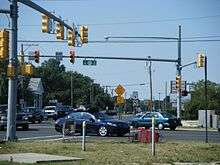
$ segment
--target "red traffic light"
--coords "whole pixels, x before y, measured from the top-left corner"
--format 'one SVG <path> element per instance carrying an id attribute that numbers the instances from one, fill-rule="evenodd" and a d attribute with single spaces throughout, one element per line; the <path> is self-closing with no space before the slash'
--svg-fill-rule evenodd
<path id="1" fill-rule="evenodd" d="M 40 63 L 39 62 L 40 53 L 39 50 L 38 50 L 34 52 L 34 58 L 36 63 Z"/>
<path id="2" fill-rule="evenodd" d="M 70 62 L 73 63 L 75 62 L 75 51 L 70 51 L 70 56 L 69 54 L 70 60 Z"/>

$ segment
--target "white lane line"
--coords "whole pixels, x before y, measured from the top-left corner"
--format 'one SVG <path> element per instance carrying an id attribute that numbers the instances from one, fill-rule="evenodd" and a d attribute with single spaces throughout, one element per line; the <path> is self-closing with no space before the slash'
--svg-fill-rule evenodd
<path id="1" fill-rule="evenodd" d="M 54 135 L 52 136 L 41 136 L 35 137 L 25 138 L 21 138 L 17 139 L 22 141 L 23 140 L 29 140 L 40 139 L 53 138 L 59 138 L 63 136 L 61 135 Z"/>

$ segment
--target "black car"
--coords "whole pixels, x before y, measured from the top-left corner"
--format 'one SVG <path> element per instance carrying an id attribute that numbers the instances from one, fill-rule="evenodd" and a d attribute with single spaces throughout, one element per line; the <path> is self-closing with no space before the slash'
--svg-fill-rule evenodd
<path id="1" fill-rule="evenodd" d="M 25 113 L 28 118 L 28 121 L 32 123 L 37 123 L 35 122 L 41 123 L 43 121 L 44 115 L 41 109 L 40 109 L 36 107 L 29 107 L 25 108 L 22 112 Z"/>
<path id="2" fill-rule="evenodd" d="M 18 128 L 22 128 L 24 130 L 28 130 L 29 128 L 28 118 L 26 114 L 24 113 L 19 112 L 19 108 L 17 108 L 17 112 L 18 111 L 16 115 L 16 127 Z M 1 105 L 0 108 L 0 129 L 3 130 L 7 127 L 7 105 Z"/>
<path id="3" fill-rule="evenodd" d="M 181 120 L 176 117 L 175 116 L 165 112 L 148 112 L 137 116 L 130 120 L 130 125 L 136 127 L 143 127 L 150 128 L 152 125 L 152 117 L 155 117 L 155 124 L 159 129 L 170 128 L 171 130 L 175 130 L 177 126 L 181 126 Z"/>
<path id="4" fill-rule="evenodd" d="M 68 115 L 72 112 L 73 112 L 73 109 L 71 107 L 67 106 L 63 106 L 58 109 L 57 110 L 54 115 L 53 118 L 55 120 L 59 119 L 60 118 L 64 117 Z"/>
<path id="5" fill-rule="evenodd" d="M 97 112 L 92 114 L 87 112 L 74 112 L 63 118 L 58 119 L 55 123 L 55 127 L 56 131 L 62 133 L 63 124 L 65 123 L 65 128 L 70 131 L 71 126 L 75 125 L 75 133 L 82 133 L 82 125 L 83 121 L 86 121 L 86 133 L 90 133 L 95 134 L 102 136 L 114 135 L 115 134 L 118 136 L 122 136 L 128 133 L 129 133 L 130 129 L 129 124 L 125 122 L 118 120 L 114 120 L 110 118 L 110 117 L 103 113 Z"/>

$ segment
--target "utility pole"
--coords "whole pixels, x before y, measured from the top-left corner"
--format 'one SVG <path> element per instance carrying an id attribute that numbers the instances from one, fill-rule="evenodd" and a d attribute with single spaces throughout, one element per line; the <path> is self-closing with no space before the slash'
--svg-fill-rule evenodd
<path id="1" fill-rule="evenodd" d="M 71 71 L 71 106 L 73 109 L 73 73 Z"/>
<path id="2" fill-rule="evenodd" d="M 165 112 L 167 109 L 167 80 L 165 83 L 165 95 L 164 108 Z"/>
<path id="3" fill-rule="evenodd" d="M 150 104 L 149 108 L 150 106 L 150 111 L 152 111 L 152 104 L 153 106 L 152 102 L 153 103 L 152 99 L 153 101 L 152 96 L 152 63 L 153 62 L 149 61 L 149 72 L 150 86 Z M 151 57 L 152 56 L 148 56 L 149 60 Z"/>
<path id="4" fill-rule="evenodd" d="M 11 32 L 11 52 L 9 56 L 9 64 L 13 66 L 15 71 L 15 73 L 14 77 L 8 79 L 8 103 L 7 122 L 7 127 L 6 140 L 8 141 L 12 141 L 16 139 L 16 112 L 17 94 L 17 61 L 18 63 L 17 56 L 17 25 L 18 13 L 18 9 L 17 0 L 12 0 L 11 3 L 11 19 L 12 23 Z"/>
<path id="5" fill-rule="evenodd" d="M 178 58 L 177 71 L 177 75 L 181 77 L 179 78 L 183 78 L 181 76 L 181 68 L 182 70 L 181 65 L 181 27 L 179 24 L 179 30 L 178 45 Z M 178 90 L 177 88 L 177 118 L 181 118 L 181 82 L 180 80 L 180 86 Z"/>
<path id="6" fill-rule="evenodd" d="M 161 112 L 161 108 L 160 99 L 160 95 L 161 93 L 159 91 L 158 95 L 159 93 L 159 109 Z"/>

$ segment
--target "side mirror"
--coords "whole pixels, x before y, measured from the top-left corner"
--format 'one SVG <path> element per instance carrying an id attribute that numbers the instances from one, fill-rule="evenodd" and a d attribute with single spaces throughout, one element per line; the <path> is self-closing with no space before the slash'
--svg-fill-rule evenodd
<path id="1" fill-rule="evenodd" d="M 90 118 L 91 123 L 92 122 L 96 122 L 95 121 L 93 118 Z"/>

